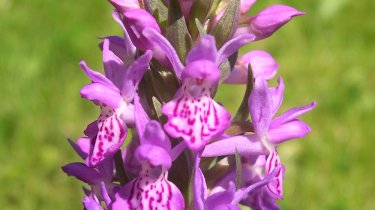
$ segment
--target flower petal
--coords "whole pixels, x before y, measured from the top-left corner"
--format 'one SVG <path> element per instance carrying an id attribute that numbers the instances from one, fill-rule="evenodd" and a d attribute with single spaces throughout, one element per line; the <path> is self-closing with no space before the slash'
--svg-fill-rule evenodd
<path id="1" fill-rule="evenodd" d="M 272 181 L 267 185 L 269 190 L 276 195 L 278 199 L 282 199 L 283 190 L 282 185 L 284 177 L 285 169 L 283 165 L 281 164 L 279 156 L 276 150 L 270 153 L 271 154 L 267 157 L 266 166 L 266 173 L 267 175 L 271 174 L 275 169 L 276 173 L 276 174 L 273 181 Z"/>
<path id="2" fill-rule="evenodd" d="M 214 62 L 216 61 L 217 55 L 217 51 L 214 37 L 210 35 L 206 35 L 206 36 L 201 37 L 198 44 L 190 50 L 186 57 L 186 64 L 199 60 L 208 60 Z"/>
<path id="3" fill-rule="evenodd" d="M 182 137 L 191 150 L 201 150 L 212 138 L 221 134 L 229 126 L 230 120 L 230 113 L 226 111 L 223 107 L 216 103 L 210 96 L 209 90 L 205 89 L 202 91 L 200 96 L 194 97 L 187 92 L 188 87 L 184 84 L 181 88 L 186 91 L 181 97 L 173 99 L 173 100 L 165 104 L 162 108 L 163 113 L 168 116 L 168 121 L 164 126 L 165 130 L 172 136 L 176 138 Z"/>
<path id="4" fill-rule="evenodd" d="M 144 144 L 149 144 L 153 145 L 158 146 L 168 151 L 171 149 L 171 145 L 169 140 L 162 129 L 162 128 L 158 122 L 154 120 L 151 121 L 147 123 L 144 134 L 141 140 L 141 143 Z"/>
<path id="5" fill-rule="evenodd" d="M 293 8 L 288 6 L 282 5 L 273 5 L 268 7 L 262 11 L 253 18 L 250 23 L 250 29 L 252 33 L 256 35 L 257 39 L 258 40 L 266 38 L 272 35 L 275 31 L 288 22 L 295 16 L 303 15 L 304 13 Z"/>
<path id="6" fill-rule="evenodd" d="M 122 82 L 123 85 L 122 90 L 122 95 L 124 99 L 126 102 L 130 102 L 133 100 L 136 89 L 144 74 L 148 69 L 150 60 L 151 60 L 152 56 L 152 52 L 150 51 L 146 51 L 146 53 L 141 56 L 135 61 L 133 62 L 126 72 Z"/>
<path id="7" fill-rule="evenodd" d="M 246 44 L 250 43 L 255 40 L 255 36 L 252 34 L 242 34 L 230 40 L 223 45 L 218 52 L 217 56 L 216 63 L 218 66 L 227 58 L 237 51 L 239 50 L 239 48 Z"/>
<path id="8" fill-rule="evenodd" d="M 82 201 L 83 204 L 85 208 L 85 210 L 104 210 L 104 209 L 100 204 L 99 202 L 94 199 L 90 196 L 84 196 L 83 200 Z"/>
<path id="9" fill-rule="evenodd" d="M 108 0 L 118 11 L 122 12 L 126 12 L 127 10 L 140 8 L 139 1 L 137 0 Z"/>
<path id="10" fill-rule="evenodd" d="M 270 90 L 272 97 L 272 115 L 274 116 L 277 112 L 282 103 L 284 94 L 284 84 L 281 76 L 280 78 L 279 76 L 278 81 L 278 85 L 279 86 L 270 88 Z M 274 122 L 273 120 L 271 123 L 271 127 Z"/>
<path id="11" fill-rule="evenodd" d="M 256 1 L 257 0 L 241 0 L 240 9 L 241 13 L 243 13 L 243 14 L 248 12 L 251 7 Z"/>
<path id="12" fill-rule="evenodd" d="M 202 157 L 213 157 L 230 155 L 234 155 L 236 150 L 237 150 L 240 155 L 244 156 L 257 155 L 264 154 L 264 150 L 262 144 L 258 141 L 256 136 L 254 135 L 248 135 L 247 137 L 243 136 L 237 136 L 231 137 L 211 143 L 207 145 L 206 146 L 203 151 Z"/>
<path id="13" fill-rule="evenodd" d="M 105 38 L 103 42 L 103 61 L 105 72 L 106 77 L 111 80 L 116 87 L 121 90 L 122 85 L 122 81 L 123 75 L 125 71 L 125 66 L 122 60 L 115 53 L 111 51 L 110 47 L 111 41 L 107 38 Z"/>
<path id="14" fill-rule="evenodd" d="M 314 100 L 313 102 L 307 105 L 290 109 L 272 121 L 271 127 L 276 127 L 287 122 L 291 121 L 308 112 L 312 110 L 317 104 Z"/>
<path id="15" fill-rule="evenodd" d="M 188 64 L 182 73 L 181 78 L 183 81 L 189 78 L 193 78 L 201 80 L 205 80 L 206 83 L 210 83 L 206 85 L 212 86 L 217 84 L 220 78 L 220 71 L 216 65 L 212 62 L 208 60 L 198 60 L 192 62 Z"/>
<path id="16" fill-rule="evenodd" d="M 167 170 L 171 167 L 172 163 L 172 162 L 171 158 L 169 154 L 164 148 L 150 144 L 145 143 L 147 144 L 141 144 L 137 149 L 135 153 L 136 158 L 139 162 L 143 162 L 145 161 L 149 163 L 153 166 L 163 166 L 163 168 Z"/>
<path id="17" fill-rule="evenodd" d="M 110 209 L 114 210 L 133 209 L 163 209 L 180 210 L 185 208 L 184 203 L 184 199 L 181 193 L 177 187 L 173 183 L 168 181 L 165 175 L 161 175 L 161 177 L 157 179 L 145 175 L 139 177 L 125 185 L 120 191 L 115 194 L 115 200 L 111 205 Z"/>
<path id="18" fill-rule="evenodd" d="M 216 192 L 210 195 L 205 202 L 205 209 L 213 209 L 217 210 L 221 209 L 223 210 L 227 209 L 230 210 L 239 209 L 241 208 L 237 208 L 236 209 L 234 205 L 230 205 L 235 195 L 235 187 L 233 182 L 231 180 L 227 189 L 223 191 Z"/>
<path id="19" fill-rule="evenodd" d="M 250 63 L 254 78 L 260 78 L 265 80 L 269 80 L 273 78 L 276 74 L 278 69 L 278 65 L 271 55 L 264 51 L 259 50 L 255 50 L 245 54 L 239 57 L 233 70 L 229 76 L 224 83 L 235 84 L 246 84 L 248 76 L 248 66 Z"/>
<path id="20" fill-rule="evenodd" d="M 254 128 L 255 133 L 259 135 L 265 134 L 268 130 L 273 116 L 272 113 L 272 97 L 266 81 L 262 79 L 255 79 L 254 88 L 249 98 L 249 110 Z"/>
<path id="21" fill-rule="evenodd" d="M 124 55 L 124 57 L 120 57 L 126 64 L 127 66 L 128 62 L 133 62 L 136 52 L 136 48 L 133 44 L 120 17 L 120 14 L 115 10 L 113 10 L 112 15 L 114 19 L 120 26 L 123 29 L 124 33 L 124 38 L 120 40 L 124 41 L 122 42 L 113 42 L 116 40 L 111 40 L 112 43 L 120 43 L 121 45 L 124 44 L 124 48 L 121 49 L 124 50 L 126 51 L 123 53 L 116 53 L 118 52 L 117 50 L 113 50 L 116 55 Z"/>
<path id="22" fill-rule="evenodd" d="M 85 130 L 84 129 L 84 133 L 87 137 L 92 138 L 96 136 L 98 132 L 97 121 L 98 120 L 96 120 L 92 122 L 88 125 L 87 126 Z"/>
<path id="23" fill-rule="evenodd" d="M 137 133 L 140 139 L 143 139 L 143 135 L 144 135 L 147 123 L 151 120 L 150 119 L 147 114 L 143 108 L 141 102 L 140 104 L 140 99 L 137 93 L 134 96 L 134 112 L 137 113 L 134 117 L 135 117 L 135 122 Z"/>
<path id="24" fill-rule="evenodd" d="M 110 88 L 100 83 L 93 83 L 83 87 L 80 92 L 81 96 L 82 97 L 94 102 L 94 103 L 99 104 L 105 104 L 109 106 L 114 109 L 118 108 L 122 102 L 122 98 L 120 94 L 117 90 Z"/>
<path id="25" fill-rule="evenodd" d="M 68 141 L 73 148 L 76 152 L 82 159 L 86 159 L 86 158 L 88 155 L 89 150 L 86 150 L 86 148 L 80 148 L 82 147 L 78 144 L 77 144 L 70 139 L 68 137 Z M 90 139 L 86 138 L 83 138 L 88 140 L 89 143 L 90 141 Z"/>
<path id="26" fill-rule="evenodd" d="M 293 120 L 283 124 L 273 127 L 272 126 L 268 132 L 268 136 L 270 140 L 273 144 L 279 144 L 285 141 L 295 139 L 302 138 L 306 136 L 311 130 L 311 128 L 305 123 L 299 120 Z"/>
<path id="27" fill-rule="evenodd" d="M 143 51 L 149 50 L 153 48 L 152 42 L 151 44 L 146 36 L 145 38 L 142 33 L 144 29 L 150 28 L 154 29 L 157 33 L 160 33 L 160 29 L 157 22 L 153 16 L 145 10 L 141 9 L 132 9 L 123 13 L 123 22 L 126 29 L 132 41 L 135 46 Z"/>
<path id="28" fill-rule="evenodd" d="M 172 66 L 177 76 L 179 78 L 184 67 L 179 58 L 174 48 L 173 47 L 166 38 L 153 28 L 146 28 L 142 33 L 147 39 L 160 49 L 161 53 L 162 51 L 168 59 Z"/>
<path id="29" fill-rule="evenodd" d="M 62 170 L 67 174 L 70 176 L 73 176 L 82 181 L 88 184 L 92 185 L 97 184 L 99 183 L 101 179 L 101 175 L 94 169 L 89 167 L 83 163 L 78 162 L 76 163 L 71 163 L 62 167 Z"/>
<path id="30" fill-rule="evenodd" d="M 113 90 L 117 89 L 115 85 L 107 78 L 103 75 L 98 72 L 94 71 L 89 68 L 85 62 L 86 61 L 82 61 L 78 64 L 80 64 L 80 66 L 89 78 L 95 83 L 99 83 L 108 87 L 108 88 L 115 89 Z"/>
<path id="31" fill-rule="evenodd" d="M 96 139 L 94 148 L 90 158 L 90 166 L 96 166 L 102 161 L 106 158 L 112 156 L 122 145 L 124 141 L 127 134 L 127 127 L 124 121 L 119 117 L 120 113 L 116 110 L 110 109 L 111 108 L 101 106 L 102 111 L 98 121 L 98 125 L 99 131 Z"/>

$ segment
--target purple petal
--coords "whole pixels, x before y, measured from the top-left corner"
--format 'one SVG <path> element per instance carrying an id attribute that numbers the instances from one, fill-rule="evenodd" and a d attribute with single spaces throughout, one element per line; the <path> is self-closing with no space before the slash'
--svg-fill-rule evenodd
<path id="1" fill-rule="evenodd" d="M 179 3 L 183 14 L 186 20 L 187 20 L 188 16 L 189 18 L 190 11 L 194 2 L 194 0 L 179 0 Z"/>
<path id="2" fill-rule="evenodd" d="M 287 122 L 291 121 L 308 112 L 312 110 L 317 104 L 315 101 L 307 105 L 301 107 L 297 107 L 290 109 L 272 121 L 271 127 L 276 127 Z"/>
<path id="3" fill-rule="evenodd" d="M 115 90 L 117 89 L 115 85 L 107 78 L 103 75 L 98 72 L 94 71 L 89 68 L 85 62 L 86 61 L 81 61 L 80 64 L 80 66 L 86 74 L 92 81 L 92 82 L 101 84 L 106 86 L 111 89 Z"/>
<path id="4" fill-rule="evenodd" d="M 293 120 L 283 124 L 273 127 L 272 126 L 268 132 L 268 136 L 271 142 L 275 144 L 279 144 L 285 141 L 295 139 L 302 138 L 304 137 L 310 132 L 311 128 L 305 123 L 299 120 Z"/>
<path id="5" fill-rule="evenodd" d="M 188 64 L 182 73 L 181 78 L 183 81 L 189 78 L 193 78 L 201 80 L 206 80 L 204 81 L 211 83 L 208 85 L 215 85 L 218 83 L 220 76 L 220 71 L 216 65 L 212 62 L 208 60 L 198 60 Z"/>
<path id="6" fill-rule="evenodd" d="M 127 11 L 122 15 L 124 16 L 123 21 L 125 27 L 132 41 L 135 46 L 143 51 L 149 50 L 153 48 L 153 46 L 146 37 L 142 34 L 143 30 L 148 29 L 153 29 L 158 33 L 160 33 L 160 29 L 157 22 L 153 16 L 145 10 L 141 9 L 132 9 Z"/>
<path id="7" fill-rule="evenodd" d="M 243 156 L 257 155 L 264 154 L 264 150 L 262 144 L 260 143 L 255 135 L 248 135 L 247 137 L 243 136 L 238 136 L 232 137 L 214 142 L 207 145 L 206 146 L 203 151 L 202 157 L 213 157 L 230 155 L 234 155 L 237 148 L 238 153 Z"/>
<path id="8" fill-rule="evenodd" d="M 98 132 L 97 122 L 98 124 L 97 120 L 96 120 L 92 122 L 88 125 L 87 126 L 85 130 L 84 129 L 84 133 L 87 137 L 92 138 L 96 136 Z"/>
<path id="9" fill-rule="evenodd" d="M 100 182 L 101 192 L 103 199 L 107 206 L 109 206 L 111 202 L 111 199 L 108 193 L 105 182 L 101 181 L 103 182 Z"/>
<path id="10" fill-rule="evenodd" d="M 254 88 L 249 98 L 249 110 L 254 128 L 256 134 L 260 135 L 265 134 L 268 130 L 273 116 L 272 113 L 272 97 L 266 81 L 262 79 L 255 79 Z"/>
<path id="11" fill-rule="evenodd" d="M 118 90 L 113 89 L 109 87 L 99 83 L 93 83 L 83 87 L 80 91 L 81 97 L 85 98 L 97 104 L 104 104 L 109 106 L 114 109 L 118 108 L 122 102 L 122 98 Z"/>
<path id="12" fill-rule="evenodd" d="M 198 93 L 197 97 L 191 95 L 189 91 L 192 87 L 188 87 L 185 83 L 181 88 L 184 92 L 182 96 L 178 97 L 167 103 L 162 108 L 162 112 L 168 116 L 168 121 L 164 126 L 165 130 L 174 138 L 182 137 L 190 149 L 196 151 L 200 150 L 214 137 L 218 136 L 223 133 L 225 129 L 229 126 L 230 120 L 230 113 L 226 111 L 223 107 L 218 104 L 210 97 L 210 91 L 204 87 L 202 91 L 200 86 L 192 86 L 197 88 L 193 90 L 194 94 Z M 201 89 L 197 91 L 196 89 Z"/>
<path id="13" fill-rule="evenodd" d="M 104 210 L 103 208 L 98 201 L 97 201 L 90 196 L 84 196 L 83 200 L 82 200 L 84 207 L 85 210 Z"/>
<path id="14" fill-rule="evenodd" d="M 241 0 L 240 9 L 241 13 L 243 13 L 243 14 L 248 12 L 251 7 L 256 1 L 257 0 Z"/>
<path id="15" fill-rule="evenodd" d="M 225 210 L 226 209 L 232 210 L 233 209 L 241 209 L 239 208 L 234 208 L 235 206 L 231 204 L 235 194 L 235 187 L 233 182 L 230 182 L 228 188 L 228 189 L 218 192 L 215 193 L 210 195 L 205 202 L 205 209 L 213 209 L 217 210 L 221 209 Z"/>
<path id="16" fill-rule="evenodd" d="M 247 194 L 264 186 L 270 183 L 276 176 L 279 170 L 277 167 L 276 169 L 274 169 L 263 179 L 245 188 L 238 190 L 236 194 L 234 200 L 233 198 L 232 204 L 236 204 L 238 203 L 247 196 Z"/>
<path id="17" fill-rule="evenodd" d="M 128 60 L 130 62 L 132 62 L 135 56 L 136 50 L 136 48 L 131 41 L 131 40 L 122 21 L 120 17 L 120 15 L 115 9 L 112 13 L 112 15 L 114 19 L 120 26 L 123 29 L 124 33 L 124 39 L 120 39 L 123 41 L 119 44 L 124 45 L 124 48 L 121 48 L 121 49 L 126 51 L 122 53 L 116 53 L 117 52 L 119 51 L 113 50 L 117 56 L 118 55 L 124 55 L 123 60 L 127 64 Z M 114 42 L 117 43 L 119 42 Z M 111 41 L 113 41 L 112 39 Z"/>
<path id="18" fill-rule="evenodd" d="M 106 158 L 112 156 L 122 145 L 124 141 L 127 134 L 127 127 L 124 121 L 119 117 L 119 113 L 115 110 L 105 107 L 101 106 L 101 115 L 99 116 L 98 125 L 99 131 L 96 139 L 94 148 L 92 154 L 90 158 L 90 162 L 91 166 L 96 166 L 102 161 Z"/>
<path id="19" fill-rule="evenodd" d="M 172 161 L 176 160 L 179 156 L 185 149 L 187 146 L 185 142 L 183 141 L 182 141 L 174 147 L 172 149 L 170 152 L 170 155 L 172 159 Z"/>
<path id="20" fill-rule="evenodd" d="M 268 7 L 262 11 L 253 18 L 250 23 L 250 28 L 251 32 L 255 34 L 258 40 L 263 39 L 270 36 L 278 29 L 289 21 L 295 16 L 303 15 L 304 13 L 293 8 L 288 6 L 282 5 L 274 5 L 269 7 Z"/>
<path id="21" fill-rule="evenodd" d="M 188 64 L 195 61 L 202 60 L 208 60 L 214 62 L 216 61 L 217 55 L 217 51 L 214 37 L 210 35 L 206 35 L 206 36 L 201 37 L 198 44 L 189 51 L 186 58 L 186 64 Z"/>
<path id="22" fill-rule="evenodd" d="M 140 8 L 138 0 L 108 0 L 118 11 L 122 12 L 126 12 L 128 10 L 132 9 L 136 9 Z"/>
<path id="23" fill-rule="evenodd" d="M 83 159 L 85 159 L 88 155 L 88 153 L 82 150 L 81 147 L 70 139 L 69 138 L 67 139 L 69 143 L 79 156 Z"/>
<path id="24" fill-rule="evenodd" d="M 270 172 L 276 171 L 276 174 L 273 180 L 267 185 L 269 190 L 276 195 L 278 199 L 282 199 L 283 190 L 282 185 L 284 177 L 285 169 L 281 163 L 277 151 L 272 151 L 274 152 L 271 152 L 267 159 L 266 164 L 266 174 L 268 175 L 272 173 Z"/>
<path id="25" fill-rule="evenodd" d="M 131 66 L 127 69 L 126 74 L 123 80 L 123 82 L 122 95 L 125 101 L 130 102 L 133 100 L 135 92 L 136 92 L 136 88 L 141 80 L 144 74 L 148 69 L 150 60 L 151 60 L 152 56 L 152 52 L 150 51 L 146 51 L 146 53 L 141 56 L 135 61 L 133 62 Z"/>
<path id="26" fill-rule="evenodd" d="M 194 181 L 193 183 L 194 209 L 199 210 L 205 210 L 205 197 L 207 189 L 205 178 L 199 166 L 200 162 L 200 153 L 197 153 L 194 166 Z"/>
<path id="27" fill-rule="evenodd" d="M 149 163 L 153 166 L 162 166 L 167 170 L 171 167 L 172 161 L 172 160 L 169 154 L 164 148 L 150 144 L 141 144 L 137 149 L 135 153 L 135 155 L 136 159 L 140 162 L 147 162 Z"/>
<path id="28" fill-rule="evenodd" d="M 146 125 L 146 126 L 144 134 L 141 140 L 141 143 L 144 144 L 149 144 L 153 145 L 158 146 L 168 151 L 171 149 L 171 145 L 169 140 L 167 136 L 165 134 L 161 126 L 157 121 L 153 120 Z"/>
<path id="29" fill-rule="evenodd" d="M 166 179 L 165 175 L 161 174 L 160 178 L 156 179 L 148 175 L 139 177 L 130 182 L 123 187 L 120 191 L 115 194 L 115 200 L 112 204 L 110 208 L 112 210 L 135 209 L 144 209 L 148 207 L 147 209 L 164 209 L 179 210 L 185 208 L 184 203 L 184 199 L 181 193 L 177 187 L 171 182 Z"/>
<path id="30" fill-rule="evenodd" d="M 122 60 L 115 53 L 110 50 L 110 44 L 111 44 L 110 40 L 106 38 L 103 43 L 103 61 L 105 72 L 106 77 L 108 78 L 116 85 L 117 89 L 121 89 L 123 75 L 125 71 L 125 66 Z"/>
<path id="31" fill-rule="evenodd" d="M 173 47 L 165 37 L 160 34 L 161 33 L 156 30 L 151 28 L 146 28 L 142 33 L 147 39 L 160 49 L 160 51 L 164 53 L 165 55 L 169 60 L 177 76 L 180 77 L 182 71 L 184 67 L 179 58 L 174 48 Z"/>
<path id="32" fill-rule="evenodd" d="M 145 111 L 142 106 L 140 102 L 140 99 L 137 93 L 134 96 L 134 112 L 138 114 L 135 115 L 135 123 L 137 132 L 140 139 L 143 139 L 143 134 L 145 133 L 145 129 L 147 124 L 150 120 L 150 119 Z"/>
<path id="33" fill-rule="evenodd" d="M 284 84 L 282 78 L 283 77 L 279 77 L 278 81 L 278 85 L 279 86 L 270 88 L 270 90 L 272 97 L 272 115 L 274 116 L 278 110 L 282 103 L 284 94 Z M 272 120 L 271 125 L 272 127 L 273 122 Z"/>
<path id="34" fill-rule="evenodd" d="M 62 170 L 67 174 L 70 176 L 73 176 L 82 181 L 88 184 L 92 185 L 97 184 L 99 183 L 101 179 L 101 175 L 94 169 L 89 167 L 86 165 L 82 163 L 77 163 L 71 163 L 67 165 L 62 167 Z"/>
<path id="35" fill-rule="evenodd" d="M 271 55 L 264 51 L 256 50 L 245 54 L 239 57 L 234 68 L 232 72 L 229 76 L 225 81 L 225 83 L 234 84 L 241 84 L 239 83 L 245 84 L 247 83 L 248 73 L 248 66 L 250 63 L 254 78 L 260 78 L 265 80 L 269 80 L 273 78 L 276 74 L 278 69 L 278 65 Z"/>
<path id="36" fill-rule="evenodd" d="M 227 58 L 237 51 L 239 50 L 239 48 L 246 44 L 247 44 L 255 40 L 255 36 L 251 34 L 242 34 L 230 40 L 223 45 L 218 52 L 217 56 L 216 63 L 218 66 Z"/>

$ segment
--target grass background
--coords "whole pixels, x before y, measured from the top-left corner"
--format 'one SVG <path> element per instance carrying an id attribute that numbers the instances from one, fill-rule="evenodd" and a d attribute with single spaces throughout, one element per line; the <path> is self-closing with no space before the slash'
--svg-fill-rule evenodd
<path id="1" fill-rule="evenodd" d="M 375 153 L 373 149 L 375 109 L 375 12 L 375 0 L 351 1 L 347 0 L 283 1 L 270 0 L 257 2 L 250 13 L 254 14 L 266 6 L 275 3 L 288 4 L 306 12 L 306 16 L 298 17 L 268 39 L 248 46 L 247 50 L 264 49 L 271 53 L 280 64 L 279 74 L 284 78 L 286 89 L 282 110 L 318 100 L 318 108 L 302 118 L 314 129 L 306 139 L 288 142 L 280 146 L 280 152 L 287 169 L 285 181 L 285 200 L 280 202 L 282 209 L 328 209 L 333 210 L 356 209 L 375 209 Z M 72 161 L 79 160 L 66 142 L 67 137 L 77 138 L 81 135 L 85 125 L 97 116 L 99 110 L 90 103 L 79 98 L 79 90 L 88 80 L 77 65 L 80 59 L 85 59 L 92 68 L 102 70 L 101 55 L 97 47 L 98 41 L 95 37 L 122 33 L 111 17 L 111 6 L 103 0 L 60 1 L 48 0 L 0 0 L 0 96 L 2 100 L 0 107 L 0 209 L 8 210 L 19 209 L 81 209 L 81 183 L 61 173 L 60 166 Z M 234 102 L 228 109 L 234 110 L 241 99 L 239 86 L 224 86 L 219 91 L 218 100 Z"/>

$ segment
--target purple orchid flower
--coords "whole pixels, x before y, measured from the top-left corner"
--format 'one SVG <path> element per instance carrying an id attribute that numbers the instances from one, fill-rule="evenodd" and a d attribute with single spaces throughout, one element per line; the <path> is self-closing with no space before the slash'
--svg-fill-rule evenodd
<path id="1" fill-rule="evenodd" d="M 254 128 L 254 134 L 248 135 L 243 138 L 233 137 L 237 139 L 235 143 L 224 140 L 215 142 L 206 146 L 203 156 L 214 156 L 234 154 L 235 150 L 242 151 L 249 150 L 248 154 L 254 152 L 254 148 L 248 148 L 249 142 L 261 142 L 266 150 L 263 154 L 268 154 L 266 168 L 267 174 L 275 168 L 279 168 L 275 180 L 272 184 L 269 184 L 269 188 L 280 200 L 282 197 L 282 182 L 285 170 L 280 161 L 279 155 L 276 150 L 276 145 L 288 140 L 299 138 L 302 138 L 310 132 L 310 127 L 305 123 L 297 119 L 301 115 L 311 110 L 316 106 L 316 101 L 310 104 L 302 107 L 293 108 L 276 118 L 272 120 L 282 102 L 283 97 L 284 85 L 281 76 L 278 81 L 279 85 L 275 88 L 269 88 L 265 79 L 255 79 L 254 88 L 249 98 L 249 108 Z"/>
<path id="2" fill-rule="evenodd" d="M 181 79 L 182 83 L 173 100 L 165 104 L 162 108 L 162 112 L 168 116 L 168 122 L 163 126 L 170 136 L 177 138 L 182 137 L 190 149 L 197 151 L 202 149 L 212 138 L 221 135 L 229 125 L 230 121 L 230 114 L 220 105 L 213 100 L 210 95 L 212 89 L 218 85 L 220 77 L 220 71 L 218 67 L 225 59 L 236 51 L 243 45 L 254 40 L 254 36 L 250 35 L 244 35 L 229 41 L 217 52 L 214 37 L 207 35 L 201 38 L 198 44 L 190 50 L 186 57 L 186 66 L 183 66 L 174 49 L 167 40 L 156 31 L 152 29 L 147 29 L 143 31 L 143 35 L 165 52 L 177 76 Z"/>
<path id="3" fill-rule="evenodd" d="M 253 16 L 242 15 L 241 22 L 245 22 L 247 25 L 244 27 L 239 27 L 234 35 L 236 36 L 249 33 L 256 36 L 256 40 L 260 40 L 266 38 L 270 36 L 281 27 L 291 20 L 293 17 L 297 16 L 304 15 L 304 12 L 299 11 L 291 7 L 283 5 L 272 5 L 263 10 L 258 14 L 252 17 Z"/>
<path id="4" fill-rule="evenodd" d="M 152 54 L 149 50 L 141 56 L 127 68 L 120 55 L 115 55 L 116 51 L 112 51 L 111 47 L 115 43 L 109 38 L 105 38 L 103 44 L 103 57 L 105 72 L 106 76 L 92 70 L 82 61 L 80 64 L 84 71 L 93 82 L 81 89 L 81 96 L 91 101 L 100 106 L 101 113 L 97 122 L 98 131 L 93 150 L 90 156 L 90 166 L 96 166 L 107 157 L 112 156 L 122 145 L 127 134 L 127 124 L 134 124 L 134 108 L 132 102 L 135 94 L 137 86 L 141 79 L 144 73 L 148 68 L 149 61 L 151 60 Z"/>
<path id="5" fill-rule="evenodd" d="M 138 177 L 133 180 L 121 188 L 115 195 L 115 201 L 111 204 L 110 209 L 114 210 L 123 209 L 168 209 L 177 210 L 184 209 L 184 199 L 181 192 L 179 190 L 173 183 L 167 180 L 168 171 L 175 157 L 173 157 L 170 142 L 168 138 L 163 131 L 159 123 L 155 121 L 149 121 L 146 126 L 143 134 L 140 140 L 141 144 L 135 152 L 135 158 L 141 163 L 142 167 Z"/>

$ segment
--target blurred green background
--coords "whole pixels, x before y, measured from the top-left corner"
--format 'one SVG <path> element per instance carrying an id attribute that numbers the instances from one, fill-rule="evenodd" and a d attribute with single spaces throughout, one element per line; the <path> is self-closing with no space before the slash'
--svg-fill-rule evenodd
<path id="1" fill-rule="evenodd" d="M 288 142 L 280 146 L 280 152 L 287 169 L 285 181 L 284 200 L 280 202 L 282 209 L 329 209 L 333 210 L 356 209 L 375 209 L 375 154 L 374 150 L 375 88 L 375 0 L 351 1 L 347 0 L 283 1 L 263 1 L 259 0 L 249 13 L 254 14 L 266 6 L 275 3 L 287 4 L 306 12 L 306 16 L 296 18 L 267 40 L 249 45 L 248 49 L 264 49 L 271 53 L 280 64 L 279 74 L 284 78 L 286 89 L 282 111 L 296 105 L 306 104 L 313 100 L 318 100 L 317 109 L 302 118 L 314 129 L 306 139 Z M 101 54 L 96 45 L 100 42 L 95 37 L 122 33 L 111 17 L 111 6 L 104 0 L 59 1 L 49 0 L 0 0 L 0 96 L 2 100 L 0 108 L 0 209 L 8 210 L 19 209 L 81 209 L 81 183 L 61 172 L 60 166 L 79 159 L 66 142 L 67 136 L 75 139 L 81 135 L 86 124 L 98 116 L 98 109 L 89 102 L 80 99 L 79 89 L 89 81 L 78 66 L 79 60 L 84 58 L 93 69 L 102 70 Z M 229 109 L 233 111 L 241 99 L 241 94 L 232 94 L 243 89 L 236 86 L 224 86 L 220 89 L 218 98 L 220 102 L 231 101 Z"/>

